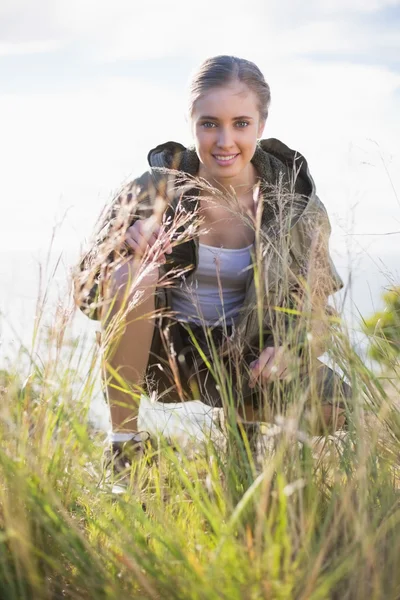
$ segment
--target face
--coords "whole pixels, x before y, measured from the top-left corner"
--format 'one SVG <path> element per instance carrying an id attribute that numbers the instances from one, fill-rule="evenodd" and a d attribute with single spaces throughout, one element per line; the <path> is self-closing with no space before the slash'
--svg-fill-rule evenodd
<path id="1" fill-rule="evenodd" d="M 257 104 L 257 96 L 243 83 L 237 81 L 222 88 L 213 88 L 198 98 L 194 105 L 191 122 L 196 151 L 200 160 L 200 175 L 212 178 L 226 184 L 238 183 L 249 179 L 252 158 L 256 148 L 257 138 L 261 137 L 265 123 L 261 120 Z"/>

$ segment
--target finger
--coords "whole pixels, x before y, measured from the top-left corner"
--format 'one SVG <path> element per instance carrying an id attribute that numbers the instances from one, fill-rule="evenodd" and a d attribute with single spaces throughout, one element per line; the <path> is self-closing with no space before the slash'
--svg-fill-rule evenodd
<path id="1" fill-rule="evenodd" d="M 143 237 L 147 240 L 150 247 L 156 246 L 162 247 L 162 253 L 172 254 L 172 246 L 164 228 L 162 226 L 152 222 L 146 221 L 142 227 L 140 232 Z"/>
<path id="2" fill-rule="evenodd" d="M 157 253 L 156 249 L 152 251 L 152 246 L 145 237 L 142 236 L 135 232 L 135 239 L 131 236 L 127 235 L 125 239 L 127 244 L 140 256 L 147 254 L 150 259 L 154 259 L 155 257 L 165 263 L 165 258 L 164 253 L 161 252 Z"/>
<path id="3" fill-rule="evenodd" d="M 164 252 L 161 252 L 163 251 L 157 249 L 156 250 L 154 246 L 149 248 L 147 255 L 148 258 L 153 261 L 158 261 L 164 264 L 166 262 L 166 258 Z"/>
<path id="4" fill-rule="evenodd" d="M 147 240 L 136 231 L 132 233 L 125 233 L 125 243 L 138 253 L 141 255 L 144 253 L 148 245 Z"/>
<path id="5" fill-rule="evenodd" d="M 259 360 L 254 361 L 249 365 L 251 370 L 250 375 L 249 386 L 254 388 L 255 383 L 265 367 L 269 362 L 273 354 L 273 348 L 266 348 L 260 355 Z"/>
<path id="6" fill-rule="evenodd" d="M 157 226 L 155 233 L 156 237 L 160 242 L 163 247 L 163 252 L 170 254 L 172 253 L 172 246 L 167 232 L 164 228 L 163 226 Z"/>
<path id="7" fill-rule="evenodd" d="M 142 235 L 148 239 L 149 239 L 153 236 L 154 236 L 156 240 L 159 235 L 160 231 L 160 226 L 151 217 L 148 219 L 144 220 L 141 224 L 140 231 L 141 235 Z"/>
<path id="8" fill-rule="evenodd" d="M 164 252 L 168 253 L 166 254 L 171 254 L 172 252 L 172 245 L 169 239 L 167 239 L 164 244 Z"/>
<path id="9" fill-rule="evenodd" d="M 288 365 L 285 359 L 284 354 L 282 349 L 282 352 L 277 354 L 274 358 L 272 368 L 271 366 L 270 373 L 268 379 L 273 381 L 285 379 L 288 373 Z"/>
<path id="10" fill-rule="evenodd" d="M 137 231 L 135 231 L 135 233 L 134 237 L 130 236 L 131 239 L 135 241 L 139 249 L 140 254 L 142 255 L 145 253 L 149 246 L 148 241 L 142 234 Z"/>
<path id="11" fill-rule="evenodd" d="M 164 250 L 157 239 L 156 241 L 155 239 L 154 243 L 148 244 L 147 250 L 146 252 L 146 256 L 151 260 L 159 261 L 164 264 L 166 261 L 165 253 Z"/>
<path id="12" fill-rule="evenodd" d="M 146 236 L 145 239 L 147 239 L 148 245 L 151 247 L 155 246 L 159 240 L 158 239 L 156 234 L 154 233 L 153 233 L 147 238 Z"/>
<path id="13" fill-rule="evenodd" d="M 264 381 L 276 381 L 278 378 L 278 369 L 277 365 L 273 364 L 271 365 L 267 365 L 266 367 L 261 374 L 261 379 Z"/>
<path id="14" fill-rule="evenodd" d="M 269 363 L 273 358 L 274 352 L 274 348 L 270 347 L 272 348 L 267 348 L 262 351 L 258 359 L 255 363 L 252 370 L 255 377 L 258 377 L 263 371 Z"/>
<path id="15" fill-rule="evenodd" d="M 261 374 L 263 380 L 266 381 L 270 380 L 274 380 L 278 378 L 281 371 L 282 364 L 283 348 L 277 348 L 279 349 L 274 349 L 274 353 L 270 361 L 268 361 Z M 285 367 L 287 365 L 282 365 Z"/>
<path id="16" fill-rule="evenodd" d="M 285 365 L 281 367 L 276 366 L 278 365 L 274 365 L 271 370 L 271 372 L 268 378 L 268 381 L 272 381 L 285 380 L 287 377 L 288 371 Z"/>
<path id="17" fill-rule="evenodd" d="M 134 249 L 142 255 L 151 247 L 155 246 L 158 242 L 162 243 L 160 237 L 163 232 L 162 227 L 152 218 L 144 220 L 139 220 L 127 229 L 126 235 L 127 239 L 133 239 L 139 247 Z M 168 239 L 167 247 L 162 249 L 162 255 L 166 252 L 170 253 L 173 251 Z M 155 255 L 151 254 L 149 255 L 152 257 Z"/>
<path id="18" fill-rule="evenodd" d="M 149 252 L 152 257 L 157 251 L 160 247 L 160 244 L 158 243 L 158 239 L 155 233 L 154 232 L 152 233 L 147 234 L 145 233 L 140 235 L 139 243 L 141 244 L 144 249 L 144 251 L 149 251 L 153 247 L 153 251 Z"/>
<path id="19" fill-rule="evenodd" d="M 125 237 L 125 245 L 129 248 L 133 250 L 134 250 L 135 253 L 139 253 L 141 249 L 138 243 L 131 237 L 127 235 Z"/>
<path id="20" fill-rule="evenodd" d="M 159 238 L 154 238 L 153 236 L 149 242 L 150 251 L 149 249 L 149 255 L 153 257 L 161 255 L 165 257 L 166 250 L 165 246 Z"/>
<path id="21" fill-rule="evenodd" d="M 145 223 L 138 231 L 138 235 L 145 239 L 147 243 L 151 246 L 155 244 L 158 238 L 158 235 L 156 231 L 154 231 L 154 227 L 149 225 Z"/>
<path id="22" fill-rule="evenodd" d="M 277 377 L 279 380 L 283 380 L 287 379 L 288 375 L 288 368 L 285 366 L 284 365 L 278 374 Z"/>

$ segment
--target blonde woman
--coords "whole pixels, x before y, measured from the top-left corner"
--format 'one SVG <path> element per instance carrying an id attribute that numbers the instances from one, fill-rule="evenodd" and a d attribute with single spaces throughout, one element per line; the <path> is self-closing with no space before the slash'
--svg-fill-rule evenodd
<path id="1" fill-rule="evenodd" d="M 143 388 L 165 402 L 198 398 L 214 407 L 236 402 L 238 418 L 245 422 L 262 420 L 275 410 L 281 410 L 292 385 L 300 385 L 298 397 L 307 410 L 307 396 L 317 397 L 320 404 L 319 427 L 333 429 L 344 425 L 343 398 L 350 397 L 350 388 L 330 369 L 315 359 L 324 351 L 328 332 L 324 322 L 328 297 L 343 286 L 329 255 L 330 224 L 324 206 L 318 198 L 305 158 L 276 139 L 262 139 L 270 103 L 270 89 L 258 67 L 250 61 L 232 56 L 218 56 L 205 60 L 191 80 L 188 115 L 194 144 L 187 148 L 176 142 L 161 144 L 148 153 L 149 171 L 122 188 L 107 214 L 93 246 L 82 261 L 76 280 L 76 302 L 87 315 L 102 322 L 104 357 L 104 379 L 111 415 L 110 449 L 117 470 L 123 470 L 143 447 L 149 434 L 137 430 L 138 390 Z M 216 364 L 216 351 L 223 370 L 209 368 Z"/>

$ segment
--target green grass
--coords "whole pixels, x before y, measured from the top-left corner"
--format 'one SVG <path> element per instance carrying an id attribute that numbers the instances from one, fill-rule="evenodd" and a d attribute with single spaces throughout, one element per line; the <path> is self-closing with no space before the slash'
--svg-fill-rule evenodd
<path id="1" fill-rule="evenodd" d="M 288 411 L 280 416 L 261 461 L 254 460 L 246 440 L 243 444 L 233 417 L 227 419 L 225 451 L 208 444 L 199 446 L 193 456 L 184 449 L 177 453 L 164 439 L 157 439 L 145 458 L 133 469 L 130 488 L 124 495 L 112 495 L 109 486 L 102 485 L 101 458 L 104 437 L 88 425 L 88 412 L 99 373 L 97 344 L 71 338 L 71 309 L 58 308 L 52 323 L 41 323 L 48 310 L 40 299 L 31 348 L 22 348 L 0 375 L 0 598 L 6 600 L 91 599 L 230 600 L 287 599 L 390 600 L 400 598 L 400 465 L 399 363 L 391 357 L 391 373 L 374 374 L 354 351 L 346 334 L 337 323 L 328 349 L 333 361 L 342 367 L 353 387 L 352 405 L 347 407 L 348 430 L 345 436 L 312 437 L 302 406 L 304 399 L 295 377 L 287 403 Z M 210 367 L 219 383 L 228 407 L 236 400 L 217 356 Z M 290 320 L 293 311 L 289 307 L 282 315 Z"/>
<path id="2" fill-rule="evenodd" d="M 349 412 L 349 431 L 345 438 L 332 437 L 310 438 L 296 428 L 285 427 L 285 419 L 261 465 L 255 465 L 233 426 L 229 430 L 226 453 L 217 453 L 211 445 L 199 448 L 195 458 L 174 451 L 163 440 L 136 469 L 129 493 L 114 497 L 106 486 L 99 486 L 102 437 L 85 424 L 96 374 L 92 365 L 90 379 L 78 347 L 55 335 L 48 338 L 40 359 L 39 352 L 30 353 L 30 365 L 2 373 L 1 411 L 0 488 L 0 597 L 5 599 L 90 598 L 230 599 L 287 598 L 393 599 L 400 597 L 400 572 L 397 565 L 400 548 L 399 468 L 400 442 L 400 420 L 393 393 L 388 395 L 380 377 L 369 371 L 347 345 L 346 361 L 357 395 L 357 407 Z M 89 365 L 97 350 L 89 351 Z M 30 377 L 23 387 L 21 383 L 28 373 Z M 343 352 L 343 337 L 338 343 Z"/>

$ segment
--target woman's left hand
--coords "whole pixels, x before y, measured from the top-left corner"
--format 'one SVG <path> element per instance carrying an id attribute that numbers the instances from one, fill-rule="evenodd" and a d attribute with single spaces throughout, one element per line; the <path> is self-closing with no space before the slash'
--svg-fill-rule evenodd
<path id="1" fill-rule="evenodd" d="M 249 387 L 253 389 L 258 379 L 265 382 L 268 381 L 274 381 L 283 379 L 288 375 L 289 357 L 284 347 L 280 346 L 281 347 L 266 347 L 261 353 L 258 359 L 250 363 L 250 378 Z"/>

